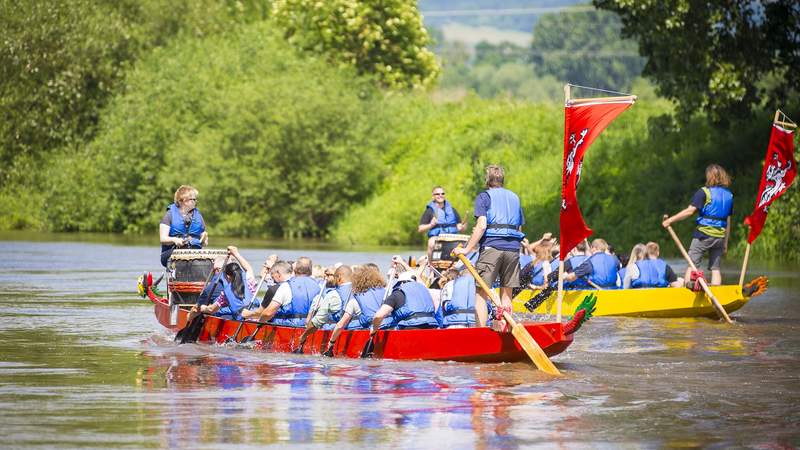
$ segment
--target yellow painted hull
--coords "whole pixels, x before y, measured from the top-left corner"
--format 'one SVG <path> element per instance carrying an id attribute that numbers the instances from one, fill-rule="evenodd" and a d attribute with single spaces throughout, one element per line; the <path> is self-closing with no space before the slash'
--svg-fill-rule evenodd
<path id="1" fill-rule="evenodd" d="M 561 313 L 566 316 L 572 315 L 575 309 L 589 293 L 595 293 L 597 297 L 595 316 L 620 316 L 662 318 L 695 317 L 718 317 L 712 304 L 703 292 L 693 292 L 684 288 L 647 288 L 649 289 L 584 290 L 565 290 Z M 743 307 L 750 298 L 743 295 L 739 285 L 711 286 L 712 293 L 729 314 Z M 525 290 L 519 293 L 513 300 L 514 312 L 528 312 L 523 304 L 540 291 Z M 555 292 L 533 312 L 539 314 L 556 314 L 557 304 L 557 293 Z"/>

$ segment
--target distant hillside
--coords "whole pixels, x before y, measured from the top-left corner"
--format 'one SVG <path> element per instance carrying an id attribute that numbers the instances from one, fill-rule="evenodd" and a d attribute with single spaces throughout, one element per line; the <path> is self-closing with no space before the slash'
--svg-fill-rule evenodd
<path id="1" fill-rule="evenodd" d="M 419 0 L 418 5 L 423 16 L 426 26 L 440 28 L 448 24 L 458 24 L 490 27 L 505 31 L 515 31 L 531 33 L 534 25 L 542 14 L 556 12 L 566 7 L 588 3 L 580 0 Z"/>

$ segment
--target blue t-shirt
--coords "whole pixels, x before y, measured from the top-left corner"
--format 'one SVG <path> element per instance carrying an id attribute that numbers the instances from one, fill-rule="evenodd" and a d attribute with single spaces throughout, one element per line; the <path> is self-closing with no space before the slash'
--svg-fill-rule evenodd
<path id="1" fill-rule="evenodd" d="M 489 237 L 484 233 L 480 241 L 480 247 L 491 247 L 500 250 L 504 250 L 519 251 L 521 244 L 520 245 L 521 240 L 513 237 Z M 482 192 L 476 197 L 474 205 L 474 215 L 476 219 L 479 217 L 486 217 L 491 205 L 491 199 L 488 193 L 484 191 Z M 520 209 L 520 214 L 524 225 L 524 216 L 521 206 Z"/>

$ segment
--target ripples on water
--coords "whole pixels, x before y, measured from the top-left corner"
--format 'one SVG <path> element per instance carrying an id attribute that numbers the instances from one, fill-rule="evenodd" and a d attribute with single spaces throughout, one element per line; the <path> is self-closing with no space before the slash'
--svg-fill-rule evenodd
<path id="1" fill-rule="evenodd" d="M 3 447 L 184 447 L 188 448 L 259 447 L 269 443 L 371 448 L 382 446 L 409 448 L 627 447 L 748 446 L 772 448 L 800 446 L 798 319 L 800 274 L 784 267 L 771 272 L 771 289 L 735 314 L 733 327 L 706 319 L 670 319 L 595 318 L 578 333 L 572 347 L 554 359 L 566 376 L 555 380 L 534 370 L 530 364 L 476 364 L 328 359 L 304 355 L 270 354 L 232 347 L 173 344 L 171 335 L 157 324 L 148 303 L 135 297 L 135 279 L 142 271 L 158 269 L 157 249 L 106 244 L 1 242 L 0 281 L 0 416 Z M 303 252 L 323 263 L 386 262 L 387 254 L 309 251 L 280 251 L 293 260 Z M 243 253 L 254 262 L 263 258 L 268 250 L 250 250 Z"/>

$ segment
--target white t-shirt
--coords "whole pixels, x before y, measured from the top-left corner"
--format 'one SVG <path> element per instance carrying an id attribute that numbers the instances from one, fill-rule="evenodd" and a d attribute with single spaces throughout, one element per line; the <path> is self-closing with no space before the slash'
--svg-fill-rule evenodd
<path id="1" fill-rule="evenodd" d="M 355 299 L 356 298 L 352 298 L 346 303 L 345 307 L 344 312 L 351 315 L 351 320 L 361 315 L 361 309 L 358 303 Z"/>
<path id="2" fill-rule="evenodd" d="M 281 283 L 271 301 L 279 303 L 281 307 L 290 305 L 292 300 L 292 292 L 288 282 L 283 282 L 285 283 Z"/>
<path id="3" fill-rule="evenodd" d="M 627 269 L 622 283 L 624 289 L 629 289 L 633 280 L 639 279 L 640 273 L 637 264 L 632 264 L 627 266 Z"/>

